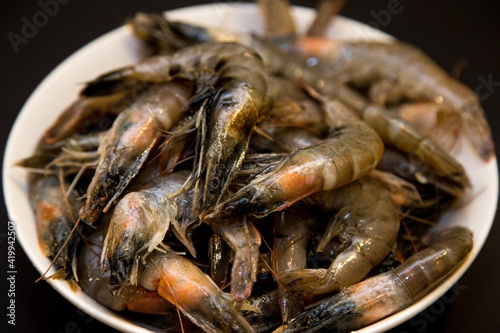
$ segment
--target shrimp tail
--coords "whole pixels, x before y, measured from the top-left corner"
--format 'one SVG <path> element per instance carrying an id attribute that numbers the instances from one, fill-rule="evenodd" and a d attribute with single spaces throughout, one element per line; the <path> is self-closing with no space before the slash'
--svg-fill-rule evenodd
<path id="1" fill-rule="evenodd" d="M 213 39 L 208 32 L 207 29 L 179 22 L 167 20 L 161 14 L 139 12 L 127 23 L 132 27 L 134 34 L 151 46 L 155 51 L 164 53 L 181 49 L 187 46 L 202 42 L 208 42 Z"/>

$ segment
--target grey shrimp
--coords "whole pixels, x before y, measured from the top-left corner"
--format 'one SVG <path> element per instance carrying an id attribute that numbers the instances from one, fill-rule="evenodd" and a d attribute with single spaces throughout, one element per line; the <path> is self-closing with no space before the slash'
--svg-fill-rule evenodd
<path id="1" fill-rule="evenodd" d="M 429 247 L 415 254 L 393 270 L 370 278 L 341 290 L 340 292 L 298 315 L 286 325 L 277 329 L 274 333 L 297 332 L 346 332 L 358 329 L 373 323 L 397 312 L 417 302 L 431 291 L 452 273 L 467 257 L 473 246 L 473 240 L 472 233 L 467 229 L 460 226 L 447 229 L 443 229 L 436 234 L 432 243 Z"/>
<path id="2" fill-rule="evenodd" d="M 214 218 L 219 215 L 224 216 L 236 214 L 249 214 L 261 217 L 275 211 L 281 210 L 291 205 L 297 201 L 317 192 L 330 190 L 342 186 L 359 178 L 374 169 L 382 156 L 384 149 L 384 145 L 374 130 L 337 101 L 331 100 L 325 103 L 326 120 L 331 130 L 330 134 L 321 143 L 298 150 L 286 157 L 270 171 L 253 179 L 250 183 L 238 191 L 227 200 L 215 207 L 214 211 L 207 217 Z"/>
<path id="3" fill-rule="evenodd" d="M 307 269 L 291 271 L 282 276 L 283 281 L 289 281 L 293 290 L 301 293 L 317 295 L 342 289 L 360 281 L 370 270 L 381 262 L 395 246 L 400 224 L 398 209 L 392 200 L 388 191 L 369 177 L 363 177 L 341 188 L 326 192 L 321 192 L 309 198 L 328 212 L 338 208 L 339 212 L 331 219 L 324 236 L 328 240 L 337 235 L 345 245 L 328 269 Z"/>
<path id="4" fill-rule="evenodd" d="M 405 98 L 417 101 L 427 101 L 448 107 L 451 111 L 460 114 L 469 139 L 482 158 L 487 161 L 494 155 L 494 146 L 491 136 L 491 131 L 477 95 L 470 89 L 450 76 L 425 54 L 420 50 L 408 44 L 398 41 L 390 43 L 370 42 L 343 42 L 333 41 L 325 38 L 311 42 L 304 40 L 300 41 L 298 48 L 307 55 L 304 59 L 316 55 L 318 63 L 312 71 L 316 73 L 310 84 L 329 81 L 322 89 L 333 88 L 332 92 L 341 99 L 340 86 L 348 83 L 369 87 L 368 95 L 373 102 L 380 106 L 384 106 L 391 102 L 398 102 Z M 308 66 L 296 64 L 305 71 L 300 75 L 307 76 Z M 295 64 L 289 71 L 297 73 Z M 330 49 L 325 53 L 319 52 L 319 50 Z M 328 44 L 332 44 L 332 48 L 324 47 Z M 281 65 L 290 66 L 290 62 L 285 63 Z"/>
<path id="5" fill-rule="evenodd" d="M 123 111 L 119 115 L 106 135 L 103 142 L 99 147 L 100 159 L 92 180 L 87 189 L 85 205 L 81 207 L 79 214 L 82 219 L 88 223 L 94 223 L 102 213 L 107 211 L 142 167 L 153 149 L 157 146 L 161 138 L 161 129 L 167 130 L 175 124 L 182 115 L 186 103 L 193 91 L 193 86 L 183 82 L 168 82 L 151 88 L 140 96 L 136 101 Z"/>
<path id="6" fill-rule="evenodd" d="M 135 312 L 155 314 L 169 315 L 177 320 L 177 315 L 169 302 L 160 296 L 157 292 L 149 290 L 137 285 L 130 285 L 124 286 L 118 295 L 109 284 L 110 272 L 102 272 L 100 264 L 100 253 L 103 247 L 103 241 L 106 230 L 106 224 L 102 223 L 86 237 L 86 244 L 81 245 L 78 252 L 77 268 L 79 284 L 83 292 L 90 296 L 102 305 L 113 310 L 118 311 L 128 310 Z"/>
<path id="7" fill-rule="evenodd" d="M 119 200 L 112 214 L 104 241 L 101 257 L 101 266 L 105 272 L 109 272 L 110 276 L 109 280 L 112 290 L 117 291 L 128 284 L 137 285 L 137 273 L 140 262 L 145 260 L 149 253 L 159 246 L 170 226 L 177 226 L 179 220 L 190 217 L 191 211 L 189 207 L 183 207 L 182 202 L 186 193 L 184 192 L 176 196 L 189 174 L 186 170 L 157 177 L 137 191 L 131 191 Z"/>

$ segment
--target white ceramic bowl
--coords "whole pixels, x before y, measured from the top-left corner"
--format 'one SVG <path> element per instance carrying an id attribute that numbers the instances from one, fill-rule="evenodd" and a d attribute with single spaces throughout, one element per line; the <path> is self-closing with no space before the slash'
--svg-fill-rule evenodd
<path id="1" fill-rule="evenodd" d="M 44 129 L 48 127 L 62 110 L 75 99 L 81 87 L 80 83 L 87 81 L 106 71 L 135 62 L 141 57 L 141 43 L 134 38 L 127 27 L 120 27 L 88 44 L 68 58 L 52 71 L 35 90 L 24 106 L 15 123 L 8 141 L 3 168 L 4 192 L 10 220 L 16 223 L 18 239 L 31 261 L 41 274 L 46 270 L 50 263 L 40 252 L 37 244 L 34 215 L 29 205 L 27 194 L 27 172 L 13 166 L 15 162 L 30 155 L 33 151 Z M 469 227 L 475 234 L 475 247 L 465 263 L 444 283 L 416 304 L 398 313 L 359 331 L 364 333 L 385 331 L 413 317 L 430 305 L 446 292 L 463 274 L 476 258 L 490 230 L 496 209 L 498 193 L 498 173 L 496 159 L 486 163 L 481 161 L 466 142 L 462 141 L 458 146 L 460 150 L 454 153 L 464 165 L 472 181 L 474 199 L 455 213 L 446 215 L 440 223 L 450 225 L 460 225 Z M 168 12 L 169 17 L 200 25 L 205 24 L 240 31 L 261 31 L 262 22 L 257 8 L 252 4 L 213 3 L 213 4 L 185 8 Z M 61 294 L 72 303 L 95 318 L 121 331 L 134 332 L 151 332 L 146 328 L 138 325 L 103 307 L 82 293 L 72 291 L 65 282 L 49 280 L 50 284 Z M 392 38 L 363 24 L 339 16 L 329 30 L 330 36 L 343 39 L 368 39 L 389 40 Z M 294 7 L 293 11 L 299 30 L 304 30 L 315 14 L 312 9 Z"/>

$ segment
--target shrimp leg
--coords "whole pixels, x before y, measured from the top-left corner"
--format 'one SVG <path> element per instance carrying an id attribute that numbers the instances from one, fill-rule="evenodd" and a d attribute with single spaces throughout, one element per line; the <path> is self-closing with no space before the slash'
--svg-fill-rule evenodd
<path id="1" fill-rule="evenodd" d="M 373 323 L 397 312 L 417 302 L 437 286 L 464 261 L 471 250 L 473 245 L 472 233 L 468 229 L 461 227 L 455 227 L 438 232 L 430 246 L 407 259 L 404 263 L 393 270 L 368 279 L 344 289 L 334 296 L 307 310 L 297 316 L 286 325 L 277 329 L 274 333 L 295 332 L 346 332 L 358 329 Z"/>

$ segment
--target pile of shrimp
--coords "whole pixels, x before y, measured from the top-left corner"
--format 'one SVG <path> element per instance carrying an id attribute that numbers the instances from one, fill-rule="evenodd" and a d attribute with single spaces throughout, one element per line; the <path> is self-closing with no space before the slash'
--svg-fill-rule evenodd
<path id="1" fill-rule="evenodd" d="M 473 246 L 472 232 L 462 227 L 442 227 L 435 225 L 442 213 L 456 208 L 471 188 L 463 165 L 449 153 L 462 127 L 480 156 L 487 162 L 494 154 L 490 131 L 476 95 L 443 71 L 418 49 L 397 41 L 392 43 L 334 41 L 323 36 L 327 25 L 344 1 L 321 1 L 318 16 L 304 36 L 296 32 L 286 0 L 258 2 L 266 24 L 265 36 L 234 34 L 172 21 L 161 15 L 138 13 L 128 24 L 153 54 L 130 66 L 113 70 L 89 81 L 76 99 L 45 133 L 35 153 L 18 164 L 30 171 L 30 198 L 35 212 L 40 250 L 51 260 L 56 272 L 41 278 L 64 278 L 111 310 L 151 314 L 149 324 L 166 330 L 220 332 L 345 332 L 366 326 L 414 304 L 445 279 L 466 259 Z"/>

